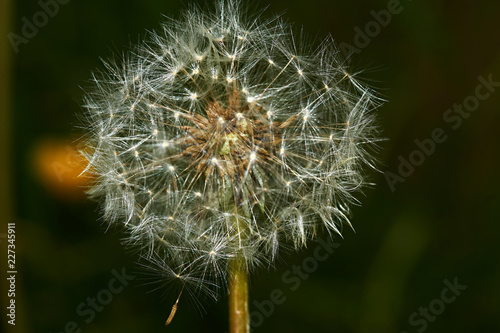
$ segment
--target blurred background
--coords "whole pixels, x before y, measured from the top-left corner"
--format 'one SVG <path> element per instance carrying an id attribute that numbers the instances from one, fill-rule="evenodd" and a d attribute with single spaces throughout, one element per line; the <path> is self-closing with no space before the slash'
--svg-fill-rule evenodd
<path id="1" fill-rule="evenodd" d="M 319 243 L 313 243 L 301 254 L 285 254 L 274 271 L 260 271 L 251 278 L 253 332 L 411 333 L 418 332 L 500 332 L 500 272 L 498 242 L 500 228 L 499 163 L 500 88 L 493 85 L 479 91 L 491 94 L 482 101 L 474 98 L 481 77 L 500 83 L 500 2 L 483 0 L 386 1 L 276 1 L 260 0 L 259 7 L 268 7 L 267 16 L 285 11 L 285 17 L 319 40 L 330 32 L 340 45 L 356 47 L 351 65 L 367 83 L 379 90 L 387 101 L 377 112 L 383 135 L 388 139 L 381 144 L 380 173 L 371 175 L 376 185 L 359 196 L 363 206 L 353 208 L 352 222 L 357 232 L 346 228 L 338 246 L 326 260 L 313 265 L 310 259 Z M 82 192 L 83 180 L 77 177 L 83 166 L 72 144 L 78 136 L 76 115 L 82 112 L 82 87 L 90 78 L 90 72 L 101 65 L 99 60 L 123 52 L 150 30 L 158 28 L 163 15 L 177 17 L 188 2 L 148 0 L 138 1 L 58 0 L 59 7 L 44 8 L 44 1 L 0 0 L 0 103 L 1 111 L 0 246 L 6 254 L 7 222 L 16 222 L 16 327 L 5 324 L 9 332 L 218 332 L 227 332 L 227 301 L 203 302 L 203 312 L 196 303 L 181 300 L 175 319 L 169 328 L 162 326 L 178 294 L 151 284 L 151 279 L 137 266 L 135 254 L 122 249 L 120 230 L 107 229 L 99 215 L 97 203 L 88 201 Z M 441 128 L 447 140 L 438 144 L 429 157 L 420 153 L 415 140 L 426 141 L 436 128 Z M 110 280 L 124 272 L 135 279 L 123 281 L 124 289 L 110 293 Z M 447 110 L 465 101 L 473 111 L 450 116 Z M 2 268 L 2 310 L 7 306 L 6 268 Z M 376 12 L 394 10 L 389 22 L 376 23 Z M 402 176 L 401 160 L 411 160 L 418 165 Z M 277 288 L 282 294 L 277 305 L 269 306 L 270 294 Z M 299 277 L 289 271 L 294 264 L 311 272 Z M 39 23 L 33 30 L 26 26 L 26 21 Z M 100 299 L 93 309 L 89 297 Z"/>

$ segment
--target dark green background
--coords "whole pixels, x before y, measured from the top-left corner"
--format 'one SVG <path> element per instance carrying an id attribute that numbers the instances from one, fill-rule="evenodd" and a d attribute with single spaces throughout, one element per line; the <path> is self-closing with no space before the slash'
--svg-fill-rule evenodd
<path id="1" fill-rule="evenodd" d="M 398 183 L 393 193 L 382 174 L 373 174 L 372 180 L 378 185 L 359 196 L 364 206 L 354 208 L 352 220 L 356 233 L 346 228 L 339 248 L 293 292 L 281 278 L 292 264 L 299 264 L 312 253 L 317 244 L 311 243 L 308 251 L 283 256 L 275 271 L 259 271 L 251 279 L 251 298 L 262 302 L 275 289 L 281 289 L 286 299 L 254 332 L 352 332 L 365 333 L 417 331 L 407 320 L 410 315 L 441 295 L 444 279 L 455 280 L 469 287 L 430 324 L 424 332 L 499 332 L 500 294 L 500 267 L 498 263 L 499 211 L 500 205 L 498 168 L 500 143 L 498 139 L 500 90 L 481 103 L 478 109 L 454 131 L 442 120 L 445 111 L 474 93 L 480 75 L 500 81 L 500 2 L 455 0 L 402 1 L 403 10 L 352 60 L 353 68 L 363 70 L 362 77 L 389 101 L 378 110 L 380 125 L 387 140 L 381 144 L 381 171 L 397 172 L 398 156 L 407 157 L 416 148 L 414 140 L 428 138 L 434 128 L 444 128 L 447 138 L 404 183 Z M 177 294 L 162 289 L 152 292 L 151 279 L 137 267 L 135 254 L 122 250 L 119 230 L 106 230 L 95 203 L 82 199 L 65 200 L 52 194 L 38 178 L 33 161 L 33 152 L 39 141 L 49 138 L 70 142 L 75 136 L 75 114 L 81 112 L 82 86 L 90 77 L 90 71 L 101 65 L 99 57 L 107 58 L 125 50 L 148 30 L 158 28 L 163 14 L 176 17 L 187 2 L 150 0 L 136 1 L 72 1 L 59 7 L 59 13 L 12 57 L 11 108 L 11 159 L 2 162 L 11 164 L 14 219 L 17 223 L 18 306 L 17 325 L 12 332 L 63 332 L 67 321 L 75 321 L 85 333 L 116 332 L 227 332 L 227 301 L 203 303 L 206 312 L 202 315 L 195 305 L 183 298 L 172 326 L 162 327 Z M 372 18 L 369 11 L 387 8 L 387 1 L 263 1 L 257 7 L 269 6 L 267 16 L 286 10 L 285 17 L 312 36 L 320 38 L 330 32 L 337 41 L 353 44 L 356 26 L 362 29 Z M 112 277 L 111 270 L 124 268 L 136 277 L 89 325 L 75 311 L 78 305 L 105 288 Z M 19 0 L 13 3 L 11 32 L 20 33 L 23 16 L 31 18 L 40 8 L 36 1 Z M 4 35 L 1 47 L 11 47 Z"/>

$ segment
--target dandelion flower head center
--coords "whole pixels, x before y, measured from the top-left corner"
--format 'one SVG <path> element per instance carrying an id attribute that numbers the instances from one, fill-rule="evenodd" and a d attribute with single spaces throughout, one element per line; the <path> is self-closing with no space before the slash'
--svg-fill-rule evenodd
<path id="1" fill-rule="evenodd" d="M 275 151 L 279 150 L 282 139 L 277 124 L 272 125 L 266 117 L 267 111 L 255 102 L 250 103 L 242 98 L 242 93 L 235 82 L 228 87 L 227 100 L 224 104 L 210 98 L 206 101 L 205 114 L 185 115 L 190 124 L 181 127 L 188 135 L 179 139 L 179 144 L 173 145 L 178 147 L 180 154 L 176 155 L 178 159 L 185 159 L 186 168 L 182 172 L 193 173 L 191 177 L 195 179 L 202 178 L 206 182 L 217 177 L 228 180 L 233 184 L 240 184 L 256 177 L 253 173 L 257 164 L 260 169 L 265 171 L 276 163 Z"/>

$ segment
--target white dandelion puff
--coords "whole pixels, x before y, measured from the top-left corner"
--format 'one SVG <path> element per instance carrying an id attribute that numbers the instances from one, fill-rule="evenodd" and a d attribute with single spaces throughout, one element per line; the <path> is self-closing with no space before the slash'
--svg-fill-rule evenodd
<path id="1" fill-rule="evenodd" d="M 299 249 L 323 229 L 330 233 L 340 233 L 343 224 L 348 223 L 349 205 L 356 201 L 352 195 L 365 185 L 364 166 L 373 166 L 372 152 L 378 139 L 371 111 L 380 104 L 375 93 L 356 79 L 330 37 L 314 51 L 296 39 L 290 27 L 279 18 L 268 20 L 248 16 L 236 2 L 218 2 L 213 13 L 192 9 L 179 20 L 167 20 L 119 64 L 108 63 L 104 71 L 94 77 L 94 89 L 86 95 L 86 156 L 89 162 L 87 171 L 96 177 L 89 191 L 90 196 L 101 199 L 106 221 L 125 226 L 127 243 L 140 249 L 143 257 L 172 280 L 182 281 L 214 297 L 227 286 L 229 262 L 238 256 L 243 257 L 245 270 L 273 262 L 282 246 L 288 243 Z"/>

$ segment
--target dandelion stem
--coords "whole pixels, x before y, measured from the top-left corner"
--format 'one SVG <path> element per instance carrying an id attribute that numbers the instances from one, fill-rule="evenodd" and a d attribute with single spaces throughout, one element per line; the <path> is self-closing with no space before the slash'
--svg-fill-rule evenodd
<path id="1" fill-rule="evenodd" d="M 229 298 L 229 311 L 230 333 L 250 333 L 249 324 L 249 312 L 248 301 L 249 297 L 248 286 L 248 273 L 245 265 L 245 261 L 242 255 L 238 254 L 232 261 L 230 264 Z"/>

